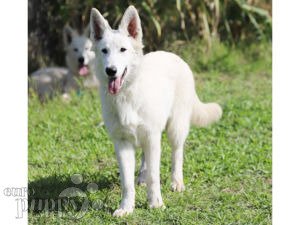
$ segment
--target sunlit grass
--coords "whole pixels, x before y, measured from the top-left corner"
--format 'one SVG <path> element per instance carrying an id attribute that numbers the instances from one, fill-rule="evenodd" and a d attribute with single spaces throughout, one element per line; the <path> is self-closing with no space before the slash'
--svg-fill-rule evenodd
<path id="1" fill-rule="evenodd" d="M 259 44 L 243 47 L 229 48 L 223 45 L 218 45 L 209 53 L 205 52 L 199 43 L 195 43 L 173 47 L 172 50 L 180 54 L 191 66 L 195 73 L 198 96 L 205 101 L 217 101 L 223 106 L 224 116 L 220 122 L 206 129 L 192 128 L 185 146 L 184 171 L 186 189 L 185 193 L 175 193 L 170 191 L 170 171 L 171 151 L 164 134 L 161 168 L 162 193 L 166 209 L 150 210 L 147 205 L 145 187 L 137 187 L 136 200 L 136 209 L 132 215 L 117 220 L 110 215 L 118 206 L 120 199 L 120 187 L 117 164 L 111 142 L 104 127 L 100 126 L 101 116 L 100 102 L 97 91 L 84 91 L 80 97 L 74 94 L 71 102 L 67 104 L 56 98 L 42 105 L 34 97 L 29 100 L 29 144 L 28 148 L 29 180 L 29 188 L 34 190 L 34 194 L 30 196 L 29 203 L 36 199 L 58 199 L 59 194 L 68 187 L 77 187 L 86 194 L 89 202 L 88 210 L 84 216 L 77 220 L 58 214 L 57 208 L 49 212 L 35 208 L 29 212 L 29 223 L 36 224 L 74 224 L 112 224 L 128 222 L 130 224 L 271 224 L 271 138 L 272 134 L 271 111 L 271 44 Z M 70 177 L 74 174 L 81 174 L 84 180 L 79 184 L 72 183 Z M 86 191 L 89 183 L 95 183 L 99 186 L 96 192 Z M 77 205 L 82 204 L 82 199 L 76 199 Z M 136 155 L 140 158 L 140 150 Z"/>

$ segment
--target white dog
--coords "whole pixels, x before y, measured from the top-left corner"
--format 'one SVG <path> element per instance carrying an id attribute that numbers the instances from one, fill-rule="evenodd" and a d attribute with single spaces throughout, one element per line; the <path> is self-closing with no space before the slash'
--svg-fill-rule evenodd
<path id="1" fill-rule="evenodd" d="M 83 85 L 86 87 L 98 86 L 98 82 L 96 77 L 94 73 L 94 65 L 93 61 L 95 57 L 95 53 L 92 50 L 92 43 L 89 37 L 89 27 L 86 28 L 83 34 L 79 34 L 77 30 L 72 29 L 70 26 L 66 25 L 64 29 L 64 42 L 66 54 L 66 63 L 69 70 L 72 75 L 73 81 L 75 81 L 74 78 L 81 76 L 86 78 Z"/>
<path id="2" fill-rule="evenodd" d="M 31 85 L 36 91 L 37 89 L 38 94 L 42 99 L 46 96 L 52 96 L 56 92 L 62 93 L 64 99 L 69 99 L 69 92 L 72 90 L 79 90 L 80 86 L 78 77 L 84 77 L 83 82 L 83 87 L 97 87 L 99 83 L 95 75 L 94 70 L 93 61 L 95 57 L 95 53 L 91 50 L 92 43 L 89 37 L 89 27 L 87 27 L 81 35 L 79 32 L 73 29 L 69 25 L 65 25 L 63 32 L 63 39 L 65 48 L 66 56 L 66 62 L 68 69 L 64 68 L 56 67 L 43 68 L 31 74 Z"/>
<path id="3" fill-rule="evenodd" d="M 134 210 L 135 200 L 134 173 L 135 169 L 135 149 L 140 146 L 143 150 L 145 160 L 142 164 L 139 177 L 140 181 L 146 180 L 147 192 L 150 208 L 163 207 L 163 202 L 160 187 L 160 173 L 161 135 L 165 128 L 172 147 L 172 190 L 177 191 L 184 191 L 183 174 L 183 147 L 189 131 L 190 125 L 205 126 L 220 119 L 222 112 L 221 107 L 215 103 L 203 104 L 197 96 L 192 72 L 187 64 L 178 56 L 169 52 L 159 51 L 143 55 L 142 32 L 141 23 L 136 9 L 131 5 L 126 11 L 117 30 L 113 30 L 97 9 L 92 9 L 90 19 L 91 35 L 96 55 L 96 71 L 101 85 L 100 89 L 103 119 L 114 145 L 119 166 L 122 188 L 122 200 L 119 208 L 114 212 L 113 216 L 122 216 L 130 213 Z"/>

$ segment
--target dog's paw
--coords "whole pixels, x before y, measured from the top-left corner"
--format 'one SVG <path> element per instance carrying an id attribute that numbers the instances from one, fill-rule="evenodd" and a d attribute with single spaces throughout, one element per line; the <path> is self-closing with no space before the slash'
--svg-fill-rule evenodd
<path id="1" fill-rule="evenodd" d="M 61 97 L 62 101 L 67 103 L 71 101 L 71 97 L 68 93 L 64 93 L 64 95 L 63 93 Z"/>
<path id="2" fill-rule="evenodd" d="M 186 189 L 185 188 L 183 181 L 177 182 L 179 181 L 172 181 L 171 187 L 172 191 L 182 192 Z"/>
<path id="3" fill-rule="evenodd" d="M 104 126 L 105 125 L 103 121 L 99 122 L 100 123 L 96 126 L 99 128 Z"/>
<path id="4" fill-rule="evenodd" d="M 160 208 L 164 209 L 165 207 L 163 203 L 162 198 L 152 198 L 154 199 L 150 200 L 149 205 L 150 208 Z"/>
<path id="5" fill-rule="evenodd" d="M 162 203 L 158 204 L 151 204 L 149 205 L 150 209 L 161 208 L 161 209 L 165 209 L 166 208 L 164 204 Z"/>
<path id="6" fill-rule="evenodd" d="M 121 217 L 131 214 L 133 212 L 133 208 L 130 209 L 120 208 L 116 210 L 115 210 L 113 214 L 114 217 Z"/>

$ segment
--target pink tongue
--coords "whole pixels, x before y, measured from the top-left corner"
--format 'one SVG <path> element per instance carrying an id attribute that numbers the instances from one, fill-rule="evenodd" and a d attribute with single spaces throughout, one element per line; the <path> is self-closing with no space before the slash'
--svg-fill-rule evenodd
<path id="1" fill-rule="evenodd" d="M 88 66 L 84 66 L 79 69 L 79 73 L 82 77 L 83 76 L 87 75 L 89 71 L 87 67 Z"/>
<path id="2" fill-rule="evenodd" d="M 118 93 L 121 87 L 121 77 L 117 77 L 116 79 L 110 80 L 109 79 L 108 89 L 110 94 L 114 94 Z"/>

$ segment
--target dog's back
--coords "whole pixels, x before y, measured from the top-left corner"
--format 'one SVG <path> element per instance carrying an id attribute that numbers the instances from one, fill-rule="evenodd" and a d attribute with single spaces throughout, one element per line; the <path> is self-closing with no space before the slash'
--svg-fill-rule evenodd
<path id="1" fill-rule="evenodd" d="M 134 100 L 134 102 L 138 102 L 141 115 L 145 114 L 143 119 L 149 119 L 149 125 L 154 126 L 155 124 L 161 129 L 165 128 L 166 123 L 185 117 L 185 123 L 190 124 L 190 122 L 201 127 L 206 126 L 213 122 L 217 121 L 221 117 L 222 111 L 220 107 L 216 104 L 211 103 L 205 104 L 200 101 L 196 93 L 193 74 L 188 64 L 178 56 L 172 53 L 163 51 L 159 51 L 146 54 L 141 61 L 136 80 L 130 91 L 132 96 L 140 100 Z M 149 114 L 151 111 L 151 117 Z"/>
<path id="2" fill-rule="evenodd" d="M 69 75 L 69 71 L 67 68 L 57 67 L 49 67 L 47 68 L 43 68 L 36 71 L 31 74 L 29 78 L 29 88 L 36 92 L 40 99 L 43 101 L 47 98 L 50 98 L 54 96 L 54 94 L 64 92 L 64 88 L 67 82 L 68 77 Z"/>

